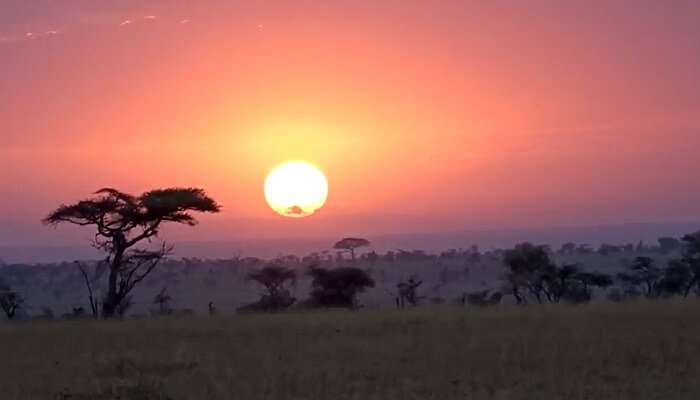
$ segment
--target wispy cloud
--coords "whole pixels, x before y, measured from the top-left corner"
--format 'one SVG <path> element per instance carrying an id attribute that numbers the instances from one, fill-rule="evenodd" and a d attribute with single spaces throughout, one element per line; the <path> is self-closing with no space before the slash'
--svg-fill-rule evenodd
<path id="1" fill-rule="evenodd" d="M 124 15 L 121 16 L 107 13 L 96 14 L 88 13 L 80 14 L 74 24 L 82 25 L 94 25 L 124 27 L 128 25 L 136 24 L 140 21 L 161 21 L 161 17 L 157 15 L 149 14 L 134 18 L 124 19 Z M 21 32 L 0 34 L 0 43 L 11 43 L 50 37 L 65 33 L 64 29 L 60 30 L 56 29 L 44 30 L 36 30 Z M 187 24 L 191 21 L 185 17 L 185 19 L 165 21 L 160 23 L 169 23 L 178 26 Z"/>
<path id="2" fill-rule="evenodd" d="M 58 35 L 62 32 L 58 30 L 47 30 L 49 31 L 40 32 L 34 31 L 26 32 L 20 36 L 5 36 L 7 35 L 0 36 L 0 43 L 14 43 L 26 40 L 35 40 L 41 38 L 46 38 Z"/>

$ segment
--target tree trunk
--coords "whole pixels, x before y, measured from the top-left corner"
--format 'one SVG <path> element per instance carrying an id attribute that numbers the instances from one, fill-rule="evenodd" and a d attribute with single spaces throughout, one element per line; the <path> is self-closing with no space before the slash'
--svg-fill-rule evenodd
<path id="1" fill-rule="evenodd" d="M 84 278 L 85 284 L 88 291 L 88 297 L 91 309 L 92 314 L 95 319 L 99 318 L 98 301 L 94 297 L 92 287 L 87 273 L 81 264 L 77 263 L 78 267 Z"/>
<path id="2" fill-rule="evenodd" d="M 118 250 L 115 254 L 110 267 L 107 293 L 102 305 L 102 317 L 105 319 L 110 319 L 114 317 L 119 300 L 117 297 L 117 279 L 121 267 L 124 250 Z"/>

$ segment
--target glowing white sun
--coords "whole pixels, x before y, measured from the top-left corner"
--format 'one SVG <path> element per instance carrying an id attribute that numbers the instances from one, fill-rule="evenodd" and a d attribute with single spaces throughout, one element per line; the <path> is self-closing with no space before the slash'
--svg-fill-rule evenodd
<path id="1" fill-rule="evenodd" d="M 312 164 L 301 161 L 290 161 L 282 164 L 273 169 L 266 178 L 264 189 L 266 200 L 270 207 L 279 214 L 286 217 L 305 217 L 314 213 L 325 204 L 328 194 L 328 185 L 327 180 L 322 171 Z"/>

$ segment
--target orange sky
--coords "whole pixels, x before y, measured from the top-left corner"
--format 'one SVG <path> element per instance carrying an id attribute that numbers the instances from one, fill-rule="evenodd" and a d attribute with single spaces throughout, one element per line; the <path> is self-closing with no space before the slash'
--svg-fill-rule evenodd
<path id="1" fill-rule="evenodd" d="M 452 1 L 250 1 L 244 2 L 112 1 L 16 2 L 0 8 L 0 244 L 42 240 L 47 231 L 36 222 L 58 203 L 75 200 L 105 185 L 136 192 L 156 187 L 178 185 L 203 187 L 226 207 L 224 214 L 209 218 L 193 239 L 310 234 L 358 234 L 396 230 L 426 230 L 700 219 L 700 187 L 697 176 L 700 136 L 700 3 L 691 1 L 482 2 Z M 286 159 L 304 159 L 319 165 L 329 178 L 330 194 L 326 209 L 308 221 L 285 221 L 266 206 L 262 189 L 266 172 Z"/>

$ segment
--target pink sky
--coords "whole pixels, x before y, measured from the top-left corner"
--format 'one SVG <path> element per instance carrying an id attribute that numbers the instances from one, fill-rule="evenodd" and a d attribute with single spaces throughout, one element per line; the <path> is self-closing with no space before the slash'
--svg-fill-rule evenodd
<path id="1" fill-rule="evenodd" d="M 217 1 L 196 3 L 187 1 L 66 1 L 15 2 L 1 6 L 0 28 L 0 243 L 44 242 L 59 234 L 37 223 L 52 207 L 81 198 L 106 185 L 137 193 L 157 186 L 201 186 L 224 205 L 224 214 L 206 218 L 203 228 L 182 237 L 204 239 L 244 236 L 339 234 L 629 222 L 700 220 L 700 184 L 698 178 L 700 132 L 700 3 L 693 1 L 468 2 L 464 1 Z M 328 176 L 331 191 L 326 209 L 306 221 L 288 221 L 276 216 L 265 204 L 262 188 L 266 172 L 286 159 L 304 159 L 319 165 Z"/>

